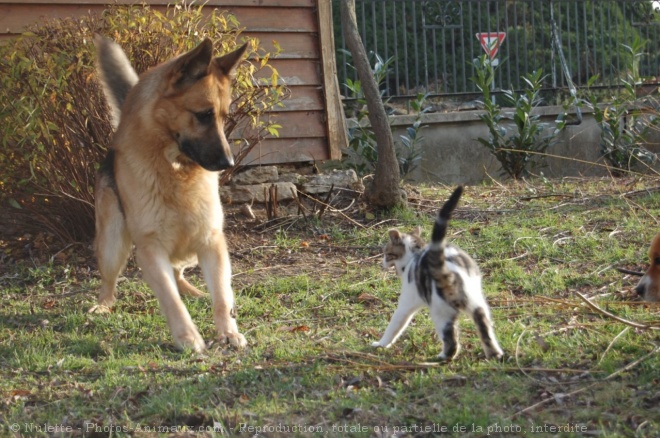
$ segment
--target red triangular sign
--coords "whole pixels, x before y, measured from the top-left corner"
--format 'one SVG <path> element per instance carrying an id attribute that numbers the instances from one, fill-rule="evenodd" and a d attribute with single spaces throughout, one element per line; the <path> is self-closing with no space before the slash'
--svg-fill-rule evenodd
<path id="1" fill-rule="evenodd" d="M 506 32 L 489 32 L 487 33 L 477 33 L 476 36 L 485 52 L 491 59 L 495 58 L 500 47 L 506 37 Z"/>

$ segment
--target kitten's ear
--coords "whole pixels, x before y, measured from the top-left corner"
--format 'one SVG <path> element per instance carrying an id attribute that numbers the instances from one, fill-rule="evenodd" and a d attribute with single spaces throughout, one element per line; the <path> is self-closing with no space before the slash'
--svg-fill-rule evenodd
<path id="1" fill-rule="evenodd" d="M 389 236 L 391 241 L 396 242 L 401 241 L 402 237 L 401 233 L 396 229 L 390 229 L 388 232 Z"/>
<path id="2" fill-rule="evenodd" d="M 413 231 L 412 233 L 414 236 L 421 237 L 421 234 L 422 230 L 421 226 L 417 226 Z"/>

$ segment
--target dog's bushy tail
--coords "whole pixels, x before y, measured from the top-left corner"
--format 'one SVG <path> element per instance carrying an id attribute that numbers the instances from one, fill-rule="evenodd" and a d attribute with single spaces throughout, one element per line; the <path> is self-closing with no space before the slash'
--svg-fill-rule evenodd
<path id="1" fill-rule="evenodd" d="M 124 52 L 118 44 L 111 40 L 103 37 L 97 34 L 94 38 L 97 56 L 97 67 L 105 96 L 111 110 L 113 128 L 118 126 L 121 116 L 121 108 L 129 92 L 138 81 L 138 76 Z"/>
<path id="2" fill-rule="evenodd" d="M 431 249 L 438 250 L 444 247 L 444 242 L 447 230 L 447 226 L 452 214 L 456 207 L 463 191 L 463 186 L 458 186 L 440 210 L 433 228 L 432 237 Z"/>

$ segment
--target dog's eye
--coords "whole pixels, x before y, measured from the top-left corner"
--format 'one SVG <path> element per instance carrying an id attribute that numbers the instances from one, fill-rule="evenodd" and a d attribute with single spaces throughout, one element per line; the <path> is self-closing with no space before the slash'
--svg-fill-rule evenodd
<path id="1" fill-rule="evenodd" d="M 209 124 L 213 121 L 215 114 L 215 113 L 213 109 L 209 109 L 209 110 L 199 112 L 195 112 L 194 114 L 198 121 L 202 124 Z"/>

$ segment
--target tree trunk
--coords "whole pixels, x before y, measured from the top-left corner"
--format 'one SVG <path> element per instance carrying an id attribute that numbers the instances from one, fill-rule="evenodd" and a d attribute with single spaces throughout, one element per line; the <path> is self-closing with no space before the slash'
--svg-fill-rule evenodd
<path id="1" fill-rule="evenodd" d="M 378 158 L 375 169 L 375 175 L 373 181 L 366 189 L 365 194 L 368 203 L 375 207 L 388 209 L 397 206 L 405 205 L 405 192 L 399 187 L 400 173 L 394 146 L 393 138 L 388 119 L 375 78 L 368 60 L 367 54 L 358 31 L 355 9 L 355 0 L 341 0 L 340 5 L 342 26 L 347 46 L 351 54 L 366 100 L 369 120 L 375 135 L 377 144 Z"/>

